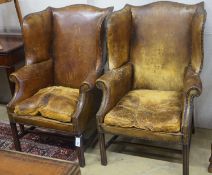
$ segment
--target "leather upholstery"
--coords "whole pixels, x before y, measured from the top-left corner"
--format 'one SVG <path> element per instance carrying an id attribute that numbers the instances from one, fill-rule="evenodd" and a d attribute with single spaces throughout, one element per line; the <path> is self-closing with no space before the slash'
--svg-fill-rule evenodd
<path id="1" fill-rule="evenodd" d="M 117 135 L 127 136 L 128 137 L 141 138 L 144 140 L 155 141 L 169 143 L 174 143 L 181 144 L 182 142 L 182 133 L 175 133 L 157 132 L 153 132 L 149 130 L 145 130 L 138 128 L 126 128 L 114 126 L 103 124 L 99 127 L 106 132 Z"/>
<path id="2" fill-rule="evenodd" d="M 186 95 L 190 95 L 188 94 L 193 93 L 194 96 L 200 96 L 202 91 L 202 84 L 199 74 L 195 73 L 195 71 L 190 67 L 188 67 L 185 73 L 184 80 L 184 92 Z"/>
<path id="3" fill-rule="evenodd" d="M 61 131 L 73 133 L 73 134 L 78 133 L 74 131 L 74 124 L 69 122 L 62 122 L 55 120 L 50 119 L 42 117 L 43 116 L 32 116 L 34 117 L 28 116 L 19 116 L 13 113 L 10 113 L 11 117 L 10 121 L 24 124 L 36 126 L 45 128 L 54 129 Z"/>
<path id="4" fill-rule="evenodd" d="M 175 132 L 179 132 L 181 128 L 181 121 L 183 98 L 181 93 L 174 91 L 169 91 L 147 90 L 133 90 L 126 94 L 109 113 L 105 116 L 104 123 L 107 125 L 113 125 L 121 127 L 133 127 L 152 131 L 173 133 Z"/>
<path id="5" fill-rule="evenodd" d="M 130 39 L 131 35 L 132 17 L 130 9 L 130 8 L 127 7 L 120 11 L 114 12 L 108 20 L 107 23 L 107 39 L 111 41 L 108 45 L 108 49 L 109 65 L 109 70 L 117 68 L 121 66 L 129 61 L 130 51 Z"/>
<path id="6" fill-rule="evenodd" d="M 101 98 L 98 89 L 94 88 L 96 79 L 102 74 L 104 65 L 105 46 L 103 38 L 105 37 L 105 20 L 112 10 L 112 8 L 101 9 L 87 5 L 75 5 L 56 9 L 54 8 L 49 8 L 41 12 L 34 13 L 29 15 L 24 18 L 23 27 L 23 35 L 24 41 L 26 65 L 22 68 L 10 76 L 11 80 L 16 84 L 16 90 L 11 102 L 7 105 L 9 117 L 11 122 L 19 122 L 23 124 L 28 124 L 71 132 L 74 134 L 81 134 L 86 128 L 88 123 L 94 115 L 99 107 L 99 102 Z M 44 98 L 34 96 L 39 90 L 51 86 L 61 86 L 66 87 L 72 90 L 75 89 L 73 93 L 68 91 L 66 95 L 58 96 L 54 94 L 46 107 L 39 110 L 43 115 L 32 113 L 36 116 L 24 115 L 18 115 L 13 112 L 16 105 L 16 113 L 21 105 L 28 108 L 31 104 L 30 97 L 39 99 L 47 104 Z M 57 114 L 68 110 L 69 116 L 62 116 Z M 44 90 L 44 94 L 48 96 L 48 91 Z M 55 120 L 45 118 L 45 116 L 51 117 Z M 76 100 L 71 101 L 73 95 Z M 54 109 L 57 115 L 55 116 Z"/>
<path id="7" fill-rule="evenodd" d="M 38 90 L 51 85 L 53 84 L 53 78 L 52 73 L 53 75 L 53 69 L 52 60 L 48 60 L 38 63 L 24 66 L 24 67 L 15 72 L 10 75 L 10 80 L 14 82 L 16 84 L 15 93 L 12 99 L 7 106 L 9 111 L 13 112 L 16 105 L 22 101 L 30 97 L 38 91 Z"/>
<path id="8" fill-rule="evenodd" d="M 51 58 L 50 49 L 51 51 L 52 33 L 52 25 L 51 14 L 51 10 L 50 8 L 46 9 L 46 10 L 26 16 L 23 22 L 23 26 L 22 28 L 23 32 L 24 46 L 26 61 L 26 65 L 31 64 L 38 63 L 47 60 Z"/>
<path id="9" fill-rule="evenodd" d="M 131 43 L 132 46 L 131 51 L 131 60 L 134 65 L 135 72 L 134 73 L 134 89 L 142 88 L 146 89 L 169 90 L 182 90 L 183 86 L 183 77 L 185 68 L 187 67 L 190 61 L 191 29 L 192 18 L 197 6 L 183 6 L 179 4 L 173 5 L 167 2 L 166 4 L 157 3 L 141 7 L 131 7 L 133 22 L 133 33 Z"/>
<path id="10" fill-rule="evenodd" d="M 97 80 L 97 87 L 101 89 L 103 93 L 103 98 L 101 106 L 97 114 L 98 124 L 100 133 L 105 132 L 153 140 L 170 141 L 180 141 L 188 145 L 191 126 L 193 105 L 193 97 L 201 95 L 202 87 L 201 80 L 199 74 L 202 68 L 203 56 L 203 36 L 206 13 L 204 9 L 204 3 L 189 5 L 173 2 L 157 2 L 141 6 L 134 6 L 128 5 L 123 9 L 117 12 L 112 13 L 108 20 L 107 29 L 107 45 L 108 51 L 109 71 Z M 132 67 L 129 77 L 126 71 L 126 65 L 131 65 Z M 131 17 L 126 17 L 130 10 Z M 180 136 L 175 137 L 175 133 L 180 133 Z M 117 27 L 118 25 L 125 26 L 125 28 Z M 118 35 L 111 35 L 112 31 Z M 131 35 L 128 35 L 128 31 L 131 31 Z"/>
<path id="11" fill-rule="evenodd" d="M 131 89 L 132 83 L 132 65 L 128 63 L 120 68 L 114 69 L 112 71 L 108 72 L 99 78 L 96 83 L 98 88 L 102 90 L 104 94 L 103 95 L 102 103 L 101 104 L 101 108 L 99 111 L 100 113 L 96 114 L 99 116 L 103 116 L 116 105 L 119 100 Z M 102 114 L 101 112 L 102 110 L 103 112 Z"/>
<path id="12" fill-rule="evenodd" d="M 201 6 L 197 8 L 192 20 L 192 45 L 191 50 L 192 48 L 192 53 L 191 58 L 192 56 L 191 62 L 193 70 L 197 73 L 200 73 L 201 69 L 202 69 L 204 53 L 203 52 L 203 41 L 202 37 L 203 33 L 202 29 L 204 28 L 206 17 L 206 13 L 204 9 Z"/>
<path id="13" fill-rule="evenodd" d="M 76 109 L 78 99 L 79 95 L 79 89 L 75 89 L 63 87 L 51 86 L 53 87 L 48 87 L 40 90 L 34 95 L 32 97 L 28 98 L 17 105 L 16 104 L 15 110 L 14 112 L 18 115 L 31 115 L 33 116 L 41 114 L 42 116 L 64 122 L 71 122 L 71 120 L 72 116 Z"/>
<path id="14" fill-rule="evenodd" d="M 86 8 L 79 8 L 79 6 L 71 6 L 63 8 L 57 9 L 53 9 L 53 45 L 54 67 L 55 67 L 54 74 L 55 83 L 56 85 L 72 87 L 73 88 L 79 88 L 83 81 L 85 81 L 89 74 L 93 72 L 97 72 L 101 71 L 99 66 L 103 64 L 101 58 L 102 58 L 101 45 L 101 38 L 100 36 L 102 28 L 103 20 L 107 14 L 108 10 L 102 9 L 97 9 L 90 6 Z M 84 70 L 82 72 L 82 66 Z"/>

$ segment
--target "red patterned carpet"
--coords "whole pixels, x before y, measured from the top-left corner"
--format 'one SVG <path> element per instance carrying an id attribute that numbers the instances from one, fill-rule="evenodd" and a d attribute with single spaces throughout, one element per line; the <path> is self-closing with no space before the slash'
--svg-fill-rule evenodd
<path id="1" fill-rule="evenodd" d="M 20 138 L 21 142 L 22 151 L 28 153 L 44 156 L 48 157 L 57 158 L 61 159 L 66 160 L 76 161 L 76 152 L 74 149 L 74 143 L 72 143 L 62 140 L 54 138 L 35 135 L 36 134 L 26 134 L 21 140 Z M 0 123 L 0 149 L 14 150 L 14 146 L 13 144 L 12 137 L 10 129 L 10 125 L 5 123 Z"/>

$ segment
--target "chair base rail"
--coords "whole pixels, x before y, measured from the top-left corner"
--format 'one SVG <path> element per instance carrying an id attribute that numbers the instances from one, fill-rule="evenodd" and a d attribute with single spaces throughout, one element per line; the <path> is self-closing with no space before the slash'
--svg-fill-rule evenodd
<path id="1" fill-rule="evenodd" d="M 142 140 L 142 143 L 130 142 L 132 141 L 117 140 L 119 136 L 120 135 L 114 135 L 110 138 L 106 144 L 105 140 L 105 136 L 106 132 L 102 131 L 99 131 L 98 135 L 99 137 L 99 141 L 101 160 L 101 164 L 105 166 L 107 165 L 107 160 L 106 149 L 109 148 L 110 145 L 115 144 L 120 144 L 128 146 L 128 145 L 136 147 L 141 147 L 147 149 L 147 148 L 150 150 L 157 151 L 161 150 L 162 151 L 169 151 L 169 152 L 182 155 L 183 169 L 183 175 L 189 175 L 189 157 L 190 147 L 190 143 L 186 144 L 182 144 L 184 143 L 177 145 L 175 144 L 163 142 L 158 142 L 150 141 L 136 138 L 132 138 L 135 139 Z M 173 144 L 174 145 L 176 146 L 174 148 Z"/>
<path id="2" fill-rule="evenodd" d="M 93 130 L 93 131 L 86 135 L 86 129 L 83 134 L 82 132 L 81 134 L 68 133 L 56 130 L 31 126 L 26 127 L 23 123 L 19 124 L 19 123 L 10 122 L 14 144 L 17 151 L 21 151 L 21 146 L 20 141 L 19 139 L 23 137 L 25 135 L 29 133 L 32 133 L 43 136 L 47 136 L 51 137 L 68 141 L 74 143 L 74 142 L 76 139 L 76 138 L 80 139 L 80 145 L 76 147 L 77 150 L 79 163 L 80 167 L 84 167 L 85 165 L 85 160 L 84 153 L 85 151 L 89 146 L 94 147 L 97 142 L 97 131 L 95 127 Z M 20 131 L 18 131 L 17 125 L 18 123 L 20 127 Z"/>

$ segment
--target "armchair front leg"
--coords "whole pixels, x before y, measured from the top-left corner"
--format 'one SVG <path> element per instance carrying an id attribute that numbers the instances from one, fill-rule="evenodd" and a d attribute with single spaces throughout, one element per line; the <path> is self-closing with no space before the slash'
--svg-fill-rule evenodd
<path id="1" fill-rule="evenodd" d="M 85 145 L 83 139 L 84 141 L 84 135 L 86 127 L 91 118 L 94 116 L 97 109 L 98 108 L 96 103 L 95 103 L 100 97 L 97 96 L 97 90 L 95 87 L 95 82 L 98 76 L 100 76 L 95 72 L 91 72 L 85 80 L 80 87 L 80 93 L 76 110 L 73 116 L 72 121 L 72 122 L 74 126 L 74 133 L 76 134 L 75 141 L 75 145 L 77 148 L 78 158 L 80 166 L 83 167 L 85 166 L 85 159 L 84 155 Z M 96 128 L 94 132 L 96 133 Z M 96 138 L 92 138 L 90 139 L 94 139 Z"/>
<path id="2" fill-rule="evenodd" d="M 211 146 L 211 156 L 209 160 L 210 163 L 208 168 L 208 172 L 211 173 L 212 173 L 212 143 Z"/>
<path id="3" fill-rule="evenodd" d="M 96 84 L 98 88 L 102 91 L 103 95 L 103 96 L 100 108 L 97 114 L 96 113 L 97 121 L 98 134 L 100 150 L 101 158 L 101 164 L 103 165 L 107 165 L 106 147 L 105 142 L 105 135 L 101 128 L 101 124 L 103 123 L 106 113 L 111 110 L 124 95 L 129 91 L 130 91 L 132 84 L 132 65 L 128 63 L 120 68 L 114 69 L 105 74 L 96 81 Z"/>

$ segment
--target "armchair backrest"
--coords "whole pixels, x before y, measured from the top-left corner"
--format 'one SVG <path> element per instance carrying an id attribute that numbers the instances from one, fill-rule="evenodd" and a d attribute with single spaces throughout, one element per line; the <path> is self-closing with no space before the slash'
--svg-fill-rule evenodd
<path id="1" fill-rule="evenodd" d="M 53 32 L 54 30 L 53 39 L 53 52 L 55 68 L 55 83 L 59 85 L 68 86 L 78 88 L 91 72 L 99 71 L 100 67 L 102 64 L 103 38 L 101 38 L 101 33 L 103 21 L 105 17 L 109 12 L 109 9 L 102 9 L 90 6 L 84 5 L 76 5 L 58 9 L 53 9 Z"/>
<path id="2" fill-rule="evenodd" d="M 128 25 L 128 29 L 131 33 L 131 35 L 125 34 L 124 39 L 120 38 L 116 38 L 116 36 L 108 38 L 109 65 L 110 69 L 120 66 L 129 60 L 134 66 L 134 72 L 133 89 L 139 89 L 172 90 L 182 90 L 185 70 L 190 64 L 196 73 L 200 72 L 202 65 L 203 53 L 202 44 L 203 46 L 202 36 L 205 19 L 204 3 L 200 3 L 195 5 L 187 5 L 174 2 L 157 2 L 146 5 L 137 7 L 128 5 L 122 10 L 113 14 L 109 19 L 108 32 L 113 31 L 117 23 L 116 21 L 119 16 L 124 16 L 131 11 L 131 18 L 125 19 L 124 23 Z M 123 48 L 122 54 L 125 53 L 124 58 L 121 54 L 114 52 L 115 48 Z M 119 62 L 113 61 L 118 58 Z M 124 28 L 125 33 L 130 33 L 125 30 Z M 112 50 L 112 45 L 115 45 Z M 109 33 L 108 36 L 112 36 Z"/>
<path id="3" fill-rule="evenodd" d="M 111 11 L 113 9 L 109 8 L 103 9 L 87 5 L 74 5 L 61 8 L 49 8 L 41 12 L 35 13 L 28 16 L 24 19 L 23 28 L 23 32 L 25 45 L 26 59 L 26 64 L 31 64 L 36 63 L 50 59 L 52 59 L 54 63 L 54 84 L 57 85 L 75 88 L 79 88 L 83 81 L 92 73 L 92 75 L 98 74 L 103 67 L 104 43 L 104 20 Z"/>

